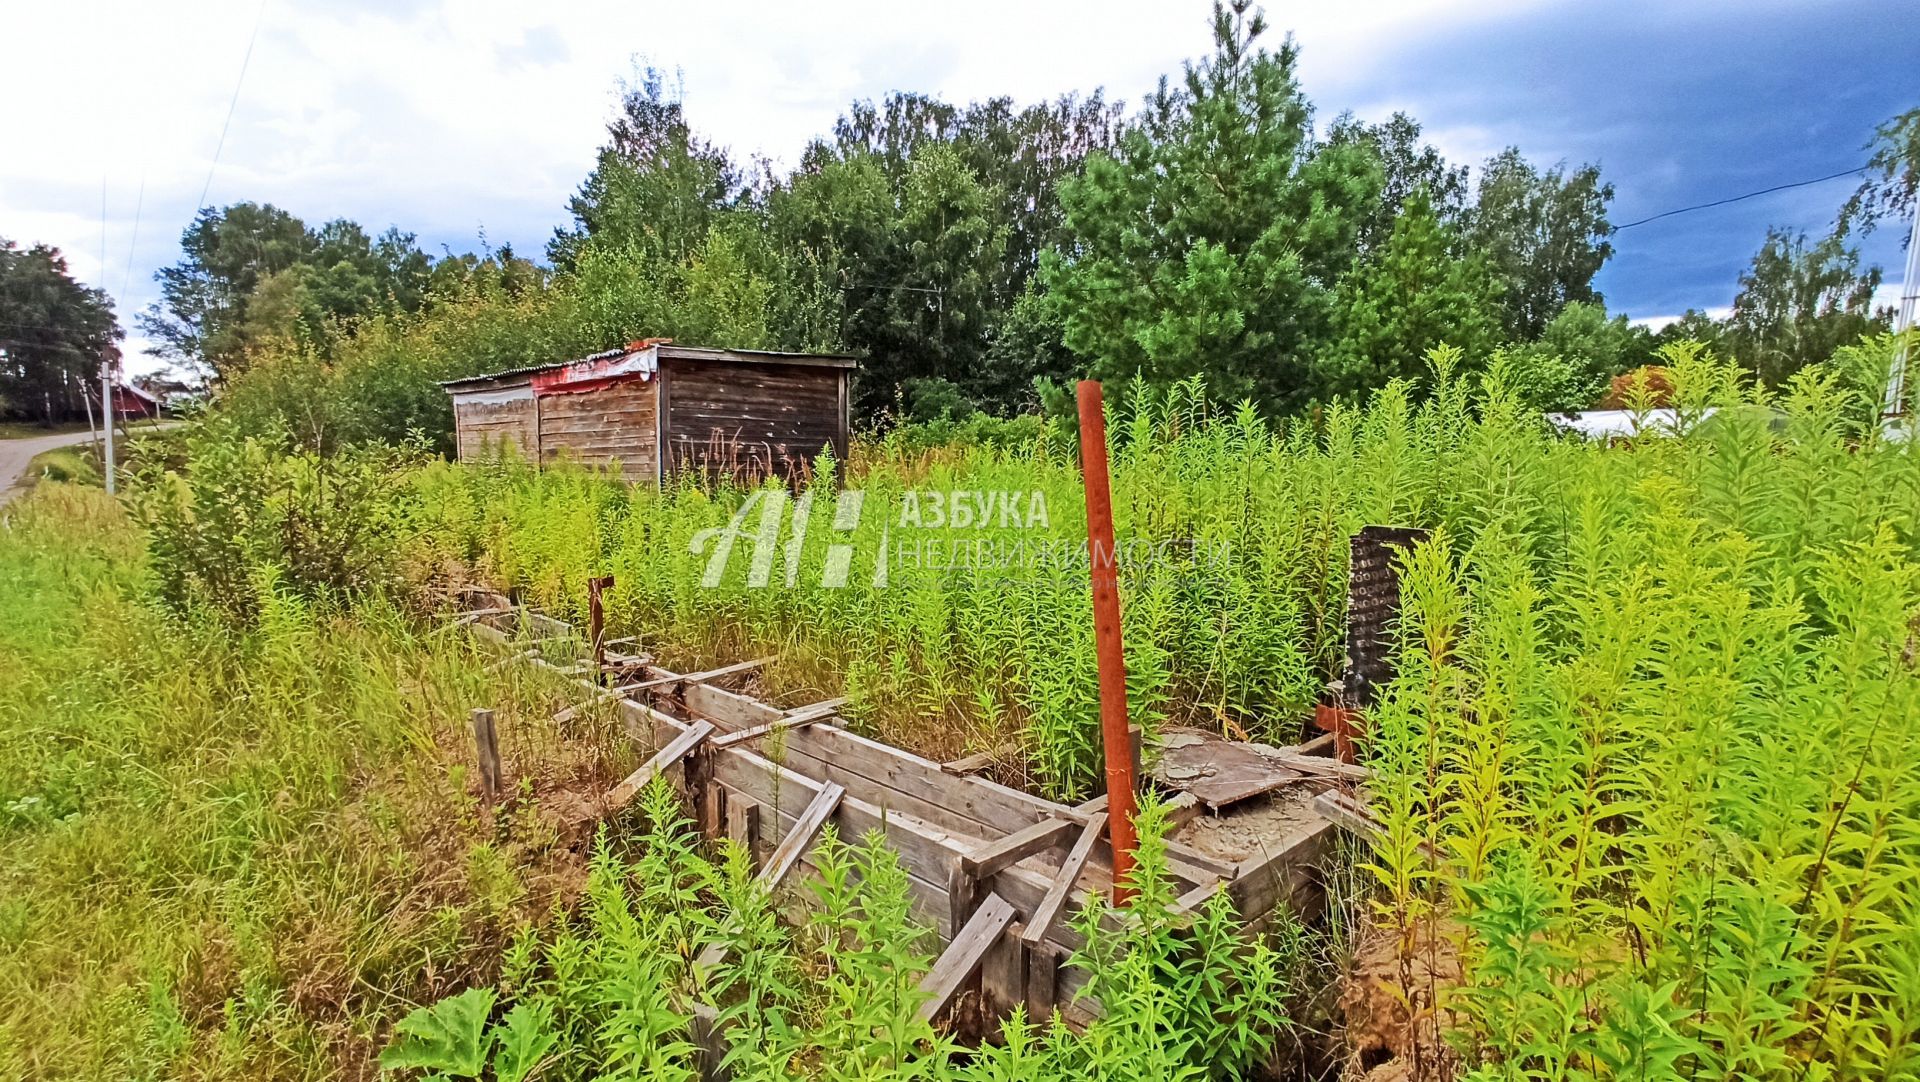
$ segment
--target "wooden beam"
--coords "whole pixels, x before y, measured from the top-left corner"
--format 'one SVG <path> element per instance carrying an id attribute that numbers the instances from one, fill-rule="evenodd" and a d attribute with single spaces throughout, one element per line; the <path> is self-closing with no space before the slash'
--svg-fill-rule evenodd
<path id="1" fill-rule="evenodd" d="M 1289 768 L 1322 775 L 1358 781 L 1367 781 L 1371 776 L 1370 770 L 1363 766 L 1345 763 L 1333 758 L 1302 754 L 1292 751 L 1280 749 L 1262 748 L 1260 753 L 1265 757 Z"/>
<path id="2" fill-rule="evenodd" d="M 812 840 L 835 810 L 846 793 L 842 787 L 829 783 L 818 792 L 756 877 L 770 891 L 774 890 L 798 863 L 811 844 Z M 713 943 L 696 958 L 696 965 L 703 970 L 712 970 L 724 960 L 728 950 L 722 943 Z"/>
<path id="3" fill-rule="evenodd" d="M 778 659 L 772 655 L 698 673 L 665 676 L 633 685 L 625 689 L 630 692 L 645 690 L 660 686 L 702 683 L 725 676 L 756 669 Z"/>
<path id="4" fill-rule="evenodd" d="M 962 862 L 971 876 L 982 881 L 1027 857 L 1062 844 L 1066 836 L 1074 831 L 1075 823 L 1061 819 L 1047 819 L 1033 824 L 1024 829 L 992 842 L 962 857 Z"/>
<path id="5" fill-rule="evenodd" d="M 710 722 L 701 721 L 694 724 L 665 746 L 649 761 L 608 792 L 606 800 L 612 809 L 626 806 L 655 777 L 682 759 L 716 730 Z"/>
<path id="6" fill-rule="evenodd" d="M 1045 939 L 1071 895 L 1075 886 L 1105 827 L 1106 817 L 1105 812 L 1096 812 L 1085 825 L 1056 878 L 1023 930 L 1023 937 L 1029 945 L 1037 945 Z"/>
<path id="7" fill-rule="evenodd" d="M 769 735 L 776 732 L 816 722 L 832 716 L 839 706 L 844 705 L 845 699 L 834 699 L 798 709 L 775 721 L 715 737 L 713 744 L 715 748 L 724 748 Z"/>
<path id="8" fill-rule="evenodd" d="M 948 1009 L 961 987 L 976 971 L 987 952 L 998 940 L 1016 915 L 1013 905 L 996 893 L 989 893 L 964 927 L 959 930 L 922 982 L 920 988 L 929 997 L 919 1006 L 918 1017 L 929 1022 Z"/>
<path id="9" fill-rule="evenodd" d="M 828 783 L 814 797 L 791 830 L 770 857 L 767 865 L 761 872 L 759 878 L 769 889 L 777 887 L 811 845 L 812 840 L 835 810 L 845 794 L 845 789 L 838 784 Z"/>

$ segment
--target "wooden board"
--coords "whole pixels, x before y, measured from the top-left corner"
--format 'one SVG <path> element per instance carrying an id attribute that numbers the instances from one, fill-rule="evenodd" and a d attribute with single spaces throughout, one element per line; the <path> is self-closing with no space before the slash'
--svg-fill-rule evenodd
<path id="1" fill-rule="evenodd" d="M 612 808 L 621 808 L 633 799 L 656 777 L 688 754 L 714 732 L 714 725 L 702 720 L 678 735 L 645 764 L 613 788 L 607 795 L 607 803 Z"/>
<path id="2" fill-rule="evenodd" d="M 540 460 L 548 463 L 564 456 L 588 466 L 603 466 L 618 460 L 623 477 L 631 481 L 653 481 L 658 475 L 656 411 L 658 390 L 653 382 L 636 379 L 589 391 L 547 395 L 537 398 Z"/>
<path id="3" fill-rule="evenodd" d="M 841 392 L 845 377 L 844 369 L 788 364 L 737 365 L 668 358 L 661 366 L 666 378 L 665 461 L 669 472 L 697 471 L 748 478 L 803 476 L 823 449 L 831 448 L 838 460 L 845 461 L 848 431 L 842 413 Z"/>
<path id="4" fill-rule="evenodd" d="M 1031 946 L 1043 943 L 1069 900 L 1088 861 L 1106 826 L 1106 813 L 1098 812 L 1087 822 L 1040 904 L 1033 911 L 1021 937 Z"/>
<path id="5" fill-rule="evenodd" d="M 921 984 L 921 990 L 929 996 L 921 1005 L 918 1012 L 920 1019 L 931 1021 L 951 1006 L 954 997 L 965 983 L 978 969 L 988 950 L 994 946 L 1016 915 L 1013 905 L 996 893 L 989 893 L 962 929 L 953 938 Z"/>

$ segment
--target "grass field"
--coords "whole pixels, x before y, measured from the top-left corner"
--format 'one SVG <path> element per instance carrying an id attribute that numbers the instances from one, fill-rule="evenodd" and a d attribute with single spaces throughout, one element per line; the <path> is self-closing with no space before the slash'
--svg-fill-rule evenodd
<path id="1" fill-rule="evenodd" d="M 729 885 L 726 855 L 691 856 L 660 805 L 593 848 L 538 811 L 633 761 L 610 735 L 561 738 L 545 726 L 559 689 L 486 667 L 464 641 L 426 631 L 411 607 L 449 579 L 476 573 L 570 613 L 589 574 L 613 572 L 612 622 L 676 661 L 780 653 L 769 679 L 820 697 L 844 692 L 865 728 L 933 754 L 1018 739 L 1037 787 L 1077 796 L 1094 773 L 1091 636 L 1079 569 L 1050 580 L 973 566 L 874 582 L 880 532 L 905 533 L 907 492 L 1042 492 L 1047 522 L 994 519 L 986 535 L 1072 539 L 1080 527 L 1071 445 L 1058 434 L 1019 449 L 864 447 L 845 479 L 885 513 L 836 523 L 840 489 L 819 486 L 791 549 L 793 515 L 741 518 L 737 553 L 707 587 L 715 546 L 750 494 L 630 490 L 580 471 L 491 466 L 330 465 L 208 442 L 185 477 L 145 481 L 140 527 L 94 491 L 44 485 L 0 530 L 0 1072 L 27 1077 L 314 1077 L 368 1074 L 398 1018 L 460 988 L 486 988 L 409 1024 L 487 1051 L 474 1075 L 680 1077 L 695 1003 L 737 1010 L 743 1077 L 1224 1077 L 1301 1035 L 1293 1010 L 1315 950 L 1283 938 L 1261 969 L 1227 974 L 1210 993 L 1169 985 L 1119 951 L 1095 957 L 1125 1026 L 1070 1041 L 1020 1029 L 1006 1051 L 969 1065 L 927 1031 L 886 1028 L 907 1014 L 878 975 L 915 973 L 911 934 L 847 897 L 827 930 L 755 922 L 750 965 L 718 988 L 685 968 L 686 957 L 765 902 Z M 1684 351 L 1671 357 L 1685 433 L 1605 447 L 1550 437 L 1502 392 L 1443 378 L 1422 403 L 1397 388 L 1283 433 L 1248 415 L 1215 415 L 1192 393 L 1135 401 L 1116 421 L 1115 495 L 1123 538 L 1184 541 L 1125 580 L 1130 685 L 1143 718 L 1283 737 L 1337 666 L 1345 536 L 1367 522 L 1429 526 L 1436 537 L 1409 559 L 1402 673 L 1369 718 L 1370 799 L 1387 830 L 1359 865 L 1368 887 L 1349 1017 L 1352 1064 L 1424 1079 L 1915 1079 L 1920 1058 L 1920 693 L 1919 452 L 1879 437 L 1871 397 L 1810 371 L 1765 401 L 1721 367 Z M 460 766 L 466 708 L 485 703 L 542 767 L 516 814 L 483 814 Z M 855 549 L 845 585 L 824 582 L 835 543 Z M 754 541 L 765 537 L 768 585 L 752 586 Z M 550 921 L 553 902 L 585 893 L 577 915 Z"/>

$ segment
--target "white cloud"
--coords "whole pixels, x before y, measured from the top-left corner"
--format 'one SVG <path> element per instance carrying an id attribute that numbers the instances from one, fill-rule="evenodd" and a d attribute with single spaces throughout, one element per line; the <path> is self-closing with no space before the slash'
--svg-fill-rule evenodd
<path id="1" fill-rule="evenodd" d="M 345 215 L 376 231 L 392 224 L 418 232 L 429 250 L 474 248 L 477 234 L 535 252 L 564 217 L 565 200 L 590 166 L 622 79 L 640 56 L 683 73 L 689 115 L 706 134 L 736 151 L 788 163 L 854 99 L 913 89 L 961 101 L 1008 93 L 1022 102 L 1100 86 L 1130 105 L 1208 45 L 1207 4 L 1141 0 L 1057 3 L 987 0 L 951 9 L 878 0 L 697 5 L 601 0 L 542 6 L 504 0 L 430 0 L 302 6 L 287 0 L 82 0 L 59 4 L 10 4 L 0 11 L 0 39 L 11 46 L 0 72 L 0 236 L 61 246 L 78 276 L 115 294 L 123 323 L 156 297 L 152 272 L 171 261 L 204 184 L 211 202 L 271 200 L 314 222 Z M 1303 47 L 1302 78 L 1327 116 L 1350 104 L 1364 116 L 1384 116 L 1393 105 L 1351 101 L 1389 50 L 1439 27 L 1475 27 L 1548 5 L 1542 0 L 1387 0 L 1371 5 L 1273 5 L 1274 39 L 1292 29 Z M 1462 129 L 1432 133 L 1447 151 L 1474 162 L 1502 143 L 1489 130 Z M 209 171 L 257 14 L 260 27 L 217 167 Z M 139 339 L 129 339 L 130 368 L 154 368 Z M 106 187 L 103 257 L 101 189 Z"/>

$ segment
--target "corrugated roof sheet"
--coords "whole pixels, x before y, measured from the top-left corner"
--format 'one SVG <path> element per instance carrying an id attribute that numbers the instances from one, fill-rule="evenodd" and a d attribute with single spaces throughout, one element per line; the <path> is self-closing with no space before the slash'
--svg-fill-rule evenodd
<path id="1" fill-rule="evenodd" d="M 849 355 L 699 347 L 662 342 L 655 345 L 662 360 L 693 360 L 720 363 L 787 363 L 839 368 L 858 367 L 858 359 Z M 573 364 L 608 359 L 637 351 L 635 343 L 581 357 L 516 368 L 440 382 L 440 386 L 450 389 L 472 384 L 490 383 L 522 376 L 527 376 Z"/>

